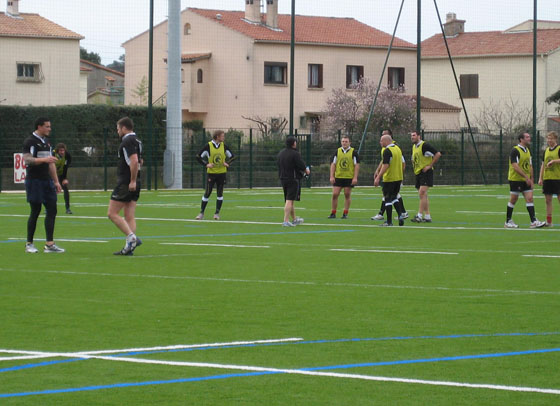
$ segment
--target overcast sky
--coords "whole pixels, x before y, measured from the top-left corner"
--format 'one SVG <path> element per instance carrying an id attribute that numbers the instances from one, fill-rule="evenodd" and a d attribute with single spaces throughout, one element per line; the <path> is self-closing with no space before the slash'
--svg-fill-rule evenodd
<path id="1" fill-rule="evenodd" d="M 124 53 L 122 43 L 149 28 L 149 0 L 20 0 L 20 13 L 37 13 L 44 17 L 84 36 L 80 46 L 101 55 L 103 64 L 110 63 Z M 465 31 L 479 31 L 502 30 L 522 22 L 533 18 L 533 0 L 436 0 L 443 23 L 447 12 L 457 13 L 457 18 L 466 20 Z M 350 17 L 389 33 L 393 31 L 401 0 L 296 0 L 296 14 L 341 17 Z M 397 30 L 397 36 L 410 42 L 416 43 L 416 20 L 417 0 L 405 0 L 402 17 Z M 190 7 L 227 10 L 244 10 L 245 0 L 181 0 L 181 10 Z M 422 40 L 440 32 L 434 4 L 434 0 L 422 0 Z M 560 0 L 538 0 L 538 19 L 560 21 Z M 168 0 L 154 0 L 154 25 L 161 22 L 167 18 Z M 291 14 L 291 0 L 279 0 L 279 12 L 283 14 Z M 6 11 L 6 0 L 0 0 L 0 11 Z"/>

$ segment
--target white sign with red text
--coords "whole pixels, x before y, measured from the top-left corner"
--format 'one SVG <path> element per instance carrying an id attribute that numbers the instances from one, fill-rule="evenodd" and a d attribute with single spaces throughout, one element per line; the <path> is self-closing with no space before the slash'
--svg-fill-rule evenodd
<path id="1" fill-rule="evenodd" d="M 24 159 L 22 153 L 14 153 L 14 183 L 23 183 L 25 182 L 26 172 L 26 167 Z"/>

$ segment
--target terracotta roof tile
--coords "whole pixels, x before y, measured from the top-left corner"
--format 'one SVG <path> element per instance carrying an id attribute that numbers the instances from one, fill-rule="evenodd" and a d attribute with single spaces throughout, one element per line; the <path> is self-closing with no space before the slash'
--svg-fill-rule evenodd
<path id="1" fill-rule="evenodd" d="M 420 97 L 421 104 L 421 111 L 439 111 L 460 112 L 462 109 L 459 107 L 455 106 L 433 99 L 422 96 Z M 411 100 L 416 101 L 416 95 L 404 95 L 405 97 L 409 97 Z"/>
<path id="2" fill-rule="evenodd" d="M 97 64 L 87 60 L 81 59 L 80 58 L 80 63 L 88 65 L 92 67 L 110 72 L 121 77 L 125 77 L 124 73 L 108 68 L 105 66 Z"/>
<path id="3" fill-rule="evenodd" d="M 352 18 L 317 17 L 296 15 L 295 20 L 296 29 L 295 38 L 296 43 L 312 43 L 371 47 L 389 47 L 391 35 L 362 23 Z M 291 39 L 291 15 L 278 14 L 278 31 L 260 24 L 251 23 L 245 20 L 245 11 L 212 10 L 193 8 L 189 8 L 188 10 L 249 37 L 257 41 L 283 42 L 289 43 Z M 415 49 L 416 45 L 395 37 L 393 47 Z M 221 15 L 221 19 L 216 18 L 217 13 Z"/>
<path id="4" fill-rule="evenodd" d="M 486 32 L 477 32 L 463 33 L 451 38 L 447 38 L 448 45 L 452 56 L 506 55 L 531 55 L 533 51 L 533 32 L 512 32 L 508 33 L 500 31 L 490 31 Z M 537 32 L 537 53 L 541 54 L 545 54 L 560 48 L 560 29 L 539 29 Z M 422 57 L 446 57 L 447 53 L 443 39 L 440 33 L 429 38 L 422 42 Z"/>
<path id="5" fill-rule="evenodd" d="M 11 17 L 0 11 L 0 36 L 17 37 L 46 38 L 75 39 L 79 40 L 84 38 L 84 37 L 36 14 L 26 13 L 20 13 L 19 18 Z"/>

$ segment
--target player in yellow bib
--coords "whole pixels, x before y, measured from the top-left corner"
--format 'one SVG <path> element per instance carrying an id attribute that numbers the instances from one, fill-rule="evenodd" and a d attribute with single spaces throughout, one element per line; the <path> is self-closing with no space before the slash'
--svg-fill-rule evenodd
<path id="1" fill-rule="evenodd" d="M 341 137 L 341 146 L 333 157 L 331 162 L 330 171 L 330 181 L 333 186 L 332 205 L 331 213 L 328 218 L 335 219 L 336 215 L 338 200 L 342 188 L 344 188 L 344 195 L 345 199 L 342 219 L 346 219 L 348 215 L 349 209 L 351 202 L 351 192 L 353 187 L 357 184 L 360 164 L 359 163 L 359 157 L 357 151 L 350 146 L 350 140 L 348 136 Z"/>
<path id="2" fill-rule="evenodd" d="M 220 219 L 220 212 L 223 202 L 223 191 L 226 180 L 226 174 L 230 164 L 235 158 L 232 152 L 225 143 L 225 134 L 223 130 L 218 130 L 213 133 L 213 139 L 206 144 L 204 148 L 200 150 L 196 157 L 199 163 L 205 167 L 207 171 L 207 179 L 205 192 L 202 198 L 201 209 L 200 213 L 196 217 L 197 220 L 202 220 L 204 217 L 204 212 L 207 205 L 214 186 L 215 184 L 217 188 L 217 194 L 216 209 L 213 217 L 216 221 Z"/>
<path id="3" fill-rule="evenodd" d="M 441 156 L 441 152 L 437 151 L 434 147 L 422 140 L 421 135 L 415 131 L 411 133 L 412 151 L 412 158 L 413 168 L 415 175 L 415 185 L 419 195 L 419 209 L 417 215 L 410 221 L 417 223 L 432 221 L 429 209 L 428 193 L 428 189 L 433 186 L 434 182 L 433 167 Z"/>
<path id="4" fill-rule="evenodd" d="M 545 223 L 538 220 L 535 216 L 535 212 L 533 200 L 533 170 L 529 148 L 531 140 L 531 136 L 527 131 L 518 136 L 519 144 L 513 148 L 509 158 L 509 167 L 508 178 L 510 186 L 510 199 L 507 206 L 506 220 L 504 228 L 518 228 L 518 225 L 513 222 L 512 217 L 514 207 L 519 197 L 519 194 L 522 193 L 526 202 L 526 207 L 530 217 L 530 228 L 537 228 L 543 227 Z"/>
<path id="5" fill-rule="evenodd" d="M 552 227 L 552 205 L 553 195 L 556 194 L 560 203 L 560 147 L 558 144 L 558 134 L 553 131 L 547 134 L 547 141 L 548 147 L 545 151 L 544 157 L 540 172 L 539 181 L 539 185 L 543 186 L 543 194 L 545 195 L 546 209 L 546 227 Z"/>

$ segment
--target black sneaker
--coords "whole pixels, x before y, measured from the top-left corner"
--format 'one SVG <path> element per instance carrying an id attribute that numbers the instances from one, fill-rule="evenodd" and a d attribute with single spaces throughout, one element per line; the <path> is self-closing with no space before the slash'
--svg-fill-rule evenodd
<path id="1" fill-rule="evenodd" d="M 131 250 L 127 250 L 127 246 L 119 251 L 113 253 L 113 255 L 131 256 L 133 255 L 133 251 Z"/>
<path id="2" fill-rule="evenodd" d="M 336 218 L 336 214 L 332 213 L 328 216 L 328 219 L 334 219 Z"/>
<path id="3" fill-rule="evenodd" d="M 66 208 L 66 214 L 73 214 L 73 213 L 70 209 L 69 207 L 67 210 Z"/>
<path id="4" fill-rule="evenodd" d="M 347 219 L 348 217 L 348 215 L 347 214 L 343 214 L 341 218 L 342 219 Z"/>
<path id="5" fill-rule="evenodd" d="M 427 223 L 431 223 L 432 221 L 432 219 L 431 218 L 427 219 L 428 218 L 424 218 L 423 220 L 422 218 L 422 222 Z"/>
<path id="6" fill-rule="evenodd" d="M 411 219 L 411 222 L 418 223 L 420 223 L 424 220 L 418 216 L 415 216 L 415 217 Z"/>
<path id="7" fill-rule="evenodd" d="M 399 226 L 403 226 L 404 224 L 404 218 L 402 215 L 398 217 L 398 222 Z"/>
<path id="8" fill-rule="evenodd" d="M 382 227 L 389 227 L 394 225 L 392 223 L 388 223 L 386 220 L 385 222 L 379 225 Z"/>

